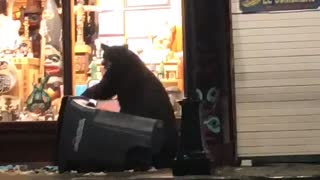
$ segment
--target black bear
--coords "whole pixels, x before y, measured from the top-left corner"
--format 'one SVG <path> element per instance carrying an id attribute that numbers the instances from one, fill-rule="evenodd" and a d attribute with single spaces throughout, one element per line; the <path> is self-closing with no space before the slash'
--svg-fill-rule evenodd
<path id="1" fill-rule="evenodd" d="M 117 95 L 119 103 L 121 108 L 120 112 L 123 113 L 145 117 L 161 120 L 164 122 L 166 133 L 166 137 L 165 144 L 160 154 L 153 158 L 153 165 L 158 168 L 168 167 L 172 165 L 172 162 L 176 154 L 177 142 L 178 136 L 176 123 L 173 109 L 166 91 L 159 79 L 150 71 L 136 54 L 129 50 L 127 46 L 113 46 L 101 45 L 104 51 L 102 64 L 105 68 L 106 72 L 103 76 L 102 80 L 97 84 L 87 89 L 82 95 L 89 98 L 96 99 L 109 99 L 116 95 Z"/>

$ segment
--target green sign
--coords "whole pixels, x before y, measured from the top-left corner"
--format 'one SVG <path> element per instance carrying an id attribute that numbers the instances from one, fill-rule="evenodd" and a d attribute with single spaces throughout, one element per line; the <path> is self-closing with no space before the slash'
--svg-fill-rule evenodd
<path id="1" fill-rule="evenodd" d="M 240 0 L 240 8 L 242 12 L 246 13 L 250 13 L 268 11 L 274 11 L 289 10 L 310 9 L 316 9 L 318 8 L 320 4 L 320 0 Z"/>

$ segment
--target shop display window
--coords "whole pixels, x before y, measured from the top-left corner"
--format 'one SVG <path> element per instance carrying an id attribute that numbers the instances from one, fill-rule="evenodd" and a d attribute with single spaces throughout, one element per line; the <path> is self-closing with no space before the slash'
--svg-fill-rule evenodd
<path id="1" fill-rule="evenodd" d="M 145 63 L 148 68 L 157 76 L 167 90 L 176 112 L 176 116 L 180 117 L 180 108 L 177 101 L 183 98 L 183 62 L 181 0 L 150 0 L 146 1 L 126 0 L 76 0 L 74 6 L 74 20 L 75 38 L 74 56 L 72 64 L 73 95 L 80 95 L 89 87 L 99 82 L 104 72 L 101 65 L 102 55 L 101 44 L 114 45 L 120 45 L 127 44 L 129 49 L 136 53 Z M 9 0 L 1 1 L 0 16 L 0 122 L 27 121 L 56 121 L 63 92 L 63 61 L 68 61 L 63 58 L 62 37 L 61 0 Z M 120 110 L 116 100 L 106 101 L 102 108 L 116 111 Z"/>
<path id="2" fill-rule="evenodd" d="M 42 1 L 36 0 L 22 0 L 18 1 L 12 0 L 1 2 L 0 15 L 0 110 L 0 122 L 27 121 L 52 121 L 56 120 L 63 88 L 62 55 L 62 23 L 57 2 L 53 0 Z"/>

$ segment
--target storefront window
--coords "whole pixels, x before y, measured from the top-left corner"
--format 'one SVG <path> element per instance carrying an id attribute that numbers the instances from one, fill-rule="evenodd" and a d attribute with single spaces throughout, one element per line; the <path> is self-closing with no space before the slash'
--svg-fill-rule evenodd
<path id="1" fill-rule="evenodd" d="M 112 45 L 122 45 L 127 44 L 129 49 L 137 54 L 145 64 L 161 81 L 168 92 L 175 110 L 176 116 L 180 117 L 180 107 L 176 101 L 183 98 L 183 57 L 181 0 L 150 0 L 146 1 L 130 0 L 103 0 L 94 2 L 78 1 L 75 6 L 76 12 L 76 27 L 77 31 L 75 51 L 75 75 L 74 80 L 75 88 L 75 94 L 80 95 L 85 89 L 99 81 L 103 73 L 100 69 L 103 51 L 100 46 L 101 44 Z M 107 109 L 114 109 L 118 102 L 111 103 L 108 101 L 105 105 Z"/>
<path id="2" fill-rule="evenodd" d="M 63 83 L 62 72 L 62 30 L 61 19 L 58 7 L 54 0 L 43 1 L 35 0 L 18 1 L 10 0 L 1 0 L 0 29 L 0 92 L 0 122 L 27 121 L 45 121 L 56 120 L 59 106 Z"/>
<path id="3" fill-rule="evenodd" d="M 120 45 L 127 44 L 129 49 L 136 53 L 144 62 L 149 69 L 159 78 L 167 90 L 176 112 L 176 116 L 180 118 L 180 107 L 177 102 L 183 97 L 183 64 L 182 33 L 181 0 L 150 0 L 146 1 L 134 0 L 76 0 L 74 6 L 75 37 L 74 58 L 72 63 L 73 95 L 80 95 L 89 87 L 100 81 L 102 76 L 101 67 L 102 53 L 101 44 L 114 45 Z M 20 1 L 10 0 L 0 0 L 0 122 L 31 121 L 53 121 L 57 119 L 61 98 L 63 94 L 63 66 L 62 29 L 61 0 L 24 0 Z M 109 101 L 106 106 L 110 105 Z"/>

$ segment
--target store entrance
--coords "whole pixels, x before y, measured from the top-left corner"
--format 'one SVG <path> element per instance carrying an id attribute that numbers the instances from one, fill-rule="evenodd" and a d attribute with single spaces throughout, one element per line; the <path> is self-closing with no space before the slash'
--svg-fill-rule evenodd
<path id="1" fill-rule="evenodd" d="M 103 44 L 110 46 L 127 44 L 129 49 L 139 56 L 139 57 L 161 82 L 168 92 L 171 102 L 174 107 L 176 117 L 180 119 L 181 113 L 181 109 L 177 101 L 182 99 L 184 90 L 183 77 L 183 56 L 182 25 L 181 0 L 168 0 L 146 1 L 146 2 L 131 0 L 116 0 L 110 1 L 79 2 L 75 4 L 76 18 L 75 60 L 73 66 L 75 70 L 73 77 L 74 95 L 81 95 L 87 88 L 100 81 L 103 73 L 101 70 L 101 64 L 103 53 L 101 46 Z M 117 100 L 110 100 L 100 103 L 98 108 L 111 111 L 119 111 L 119 106 Z"/>

